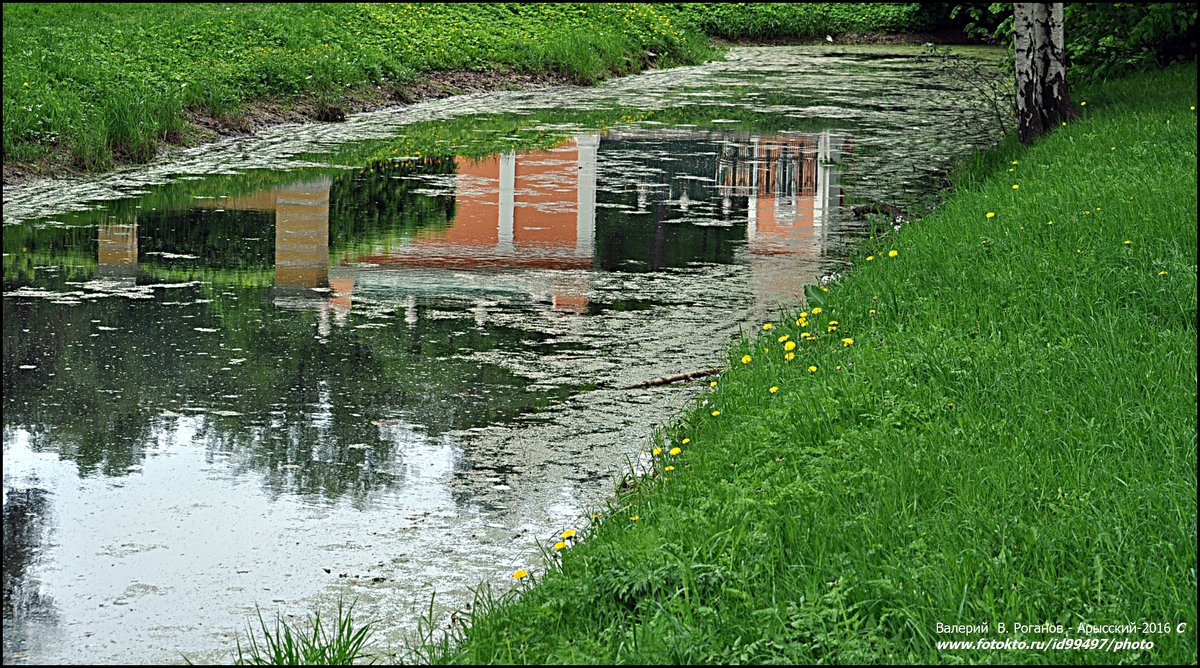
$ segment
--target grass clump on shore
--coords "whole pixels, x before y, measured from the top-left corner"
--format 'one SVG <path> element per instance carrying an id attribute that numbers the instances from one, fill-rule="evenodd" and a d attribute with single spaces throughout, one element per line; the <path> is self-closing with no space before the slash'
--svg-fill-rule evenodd
<path id="1" fill-rule="evenodd" d="M 868 240 L 849 276 L 813 296 L 805 310 L 785 314 L 730 349 L 730 368 L 653 446 L 651 471 L 552 557 L 519 583 L 520 596 L 479 597 L 469 629 L 424 649 L 437 663 L 1025 663 L 1196 663 L 1196 447 L 1196 70 L 1193 64 L 1076 93 L 1083 116 L 1025 149 L 1010 142 L 986 154 L 956 180 L 958 189 L 937 212 L 900 230 Z M 1124 651 L 937 649 L 938 641 L 986 639 L 1025 641 L 1111 637 L 1154 644 Z M 982 633 L 938 633 L 938 625 L 988 625 Z M 1083 625 L 1134 625 L 1132 632 L 1089 633 Z"/>

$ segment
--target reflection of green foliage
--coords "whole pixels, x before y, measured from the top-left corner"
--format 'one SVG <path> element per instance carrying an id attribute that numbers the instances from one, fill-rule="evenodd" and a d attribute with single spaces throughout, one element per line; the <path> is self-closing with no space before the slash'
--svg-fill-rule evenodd
<path id="1" fill-rule="evenodd" d="M 400 417 L 429 435 L 508 421 L 520 413 L 543 411 L 573 390 L 534 391 L 505 368 L 465 359 L 464 352 L 539 347 L 528 331 L 490 325 L 486 335 L 466 319 L 421 318 L 412 326 L 385 311 L 384 328 L 355 329 L 356 315 L 347 326 L 334 326 L 324 343 L 314 336 L 325 296 L 302 298 L 292 308 L 273 305 L 281 296 L 272 288 L 197 287 L 169 289 L 153 301 L 108 297 L 71 306 L 7 297 L 3 302 L 4 362 L 4 412 L 6 424 L 31 430 L 35 449 L 57 452 L 76 461 L 83 474 L 122 475 L 141 460 L 156 431 L 171 428 L 178 418 L 162 416 L 164 409 L 187 415 L 189 406 L 228 414 L 205 413 L 197 439 L 215 453 L 236 454 L 242 465 L 263 473 L 269 487 L 335 497 L 347 494 L 360 498 L 373 488 L 393 483 L 394 446 L 373 422 Z M 313 420 L 313 412 L 328 411 L 328 420 Z M 504 388 L 486 395 L 480 388 Z"/>

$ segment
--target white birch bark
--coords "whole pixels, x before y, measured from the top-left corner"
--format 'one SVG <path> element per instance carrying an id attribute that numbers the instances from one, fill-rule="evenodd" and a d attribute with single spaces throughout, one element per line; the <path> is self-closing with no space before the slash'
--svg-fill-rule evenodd
<path id="1" fill-rule="evenodd" d="M 1067 94 L 1063 16 L 1063 3 L 1014 3 L 1015 70 L 1017 86 L 1017 108 L 1019 136 L 1022 143 L 1032 142 L 1036 137 L 1050 130 L 1059 118 L 1071 117 L 1074 113 Z"/>

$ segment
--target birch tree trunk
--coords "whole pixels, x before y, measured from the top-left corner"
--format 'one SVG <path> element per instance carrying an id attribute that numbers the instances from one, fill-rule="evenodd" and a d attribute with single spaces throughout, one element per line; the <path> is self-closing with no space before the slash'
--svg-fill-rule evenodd
<path id="1" fill-rule="evenodd" d="M 1048 131 L 1062 118 L 1074 117 L 1067 90 L 1062 3 L 1014 3 L 1015 70 L 1017 86 L 1017 110 L 1020 142 L 1029 144 L 1038 136 Z"/>

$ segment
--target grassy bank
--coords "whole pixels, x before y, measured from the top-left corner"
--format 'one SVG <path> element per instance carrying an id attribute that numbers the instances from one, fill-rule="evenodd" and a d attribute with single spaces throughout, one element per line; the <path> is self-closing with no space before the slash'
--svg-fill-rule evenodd
<path id="1" fill-rule="evenodd" d="M 36 173 L 67 165 L 84 170 L 104 170 L 116 163 L 148 161 L 164 143 L 194 143 L 209 135 L 199 127 L 245 131 L 254 125 L 245 116 L 335 119 L 346 111 L 417 99 L 429 90 L 423 83 L 432 72 L 472 73 L 483 87 L 511 84 L 513 75 L 543 75 L 552 80 L 585 83 L 654 66 L 698 63 L 717 55 L 705 33 L 730 38 L 808 37 L 848 31 L 910 30 L 926 27 L 929 12 L 914 5 L 808 5 L 491 3 L 487 4 L 197 4 L 8 4 L 4 5 L 3 150 L 5 166 L 26 165 Z M 269 112 L 253 106 L 269 102 Z"/>
<path id="2" fill-rule="evenodd" d="M 934 215 L 867 242 L 852 273 L 797 312 L 787 313 L 730 349 L 729 369 L 681 418 L 663 428 L 652 470 L 570 538 L 546 536 L 550 564 L 530 564 L 516 596 L 480 597 L 470 627 L 456 644 L 430 647 L 435 662 L 488 663 L 811 663 L 815 662 L 1196 663 L 1196 257 L 1196 69 L 1194 65 L 1075 91 L 1084 115 L 1029 148 L 1008 144 L 988 153 L 958 177 L 955 194 Z M 935 641 L 976 639 L 1108 639 L 1153 642 L 1153 650 L 937 650 Z M 988 625 L 987 631 L 938 633 L 938 624 Z M 1134 625 L 1133 629 L 1089 633 L 1079 625 Z"/>

